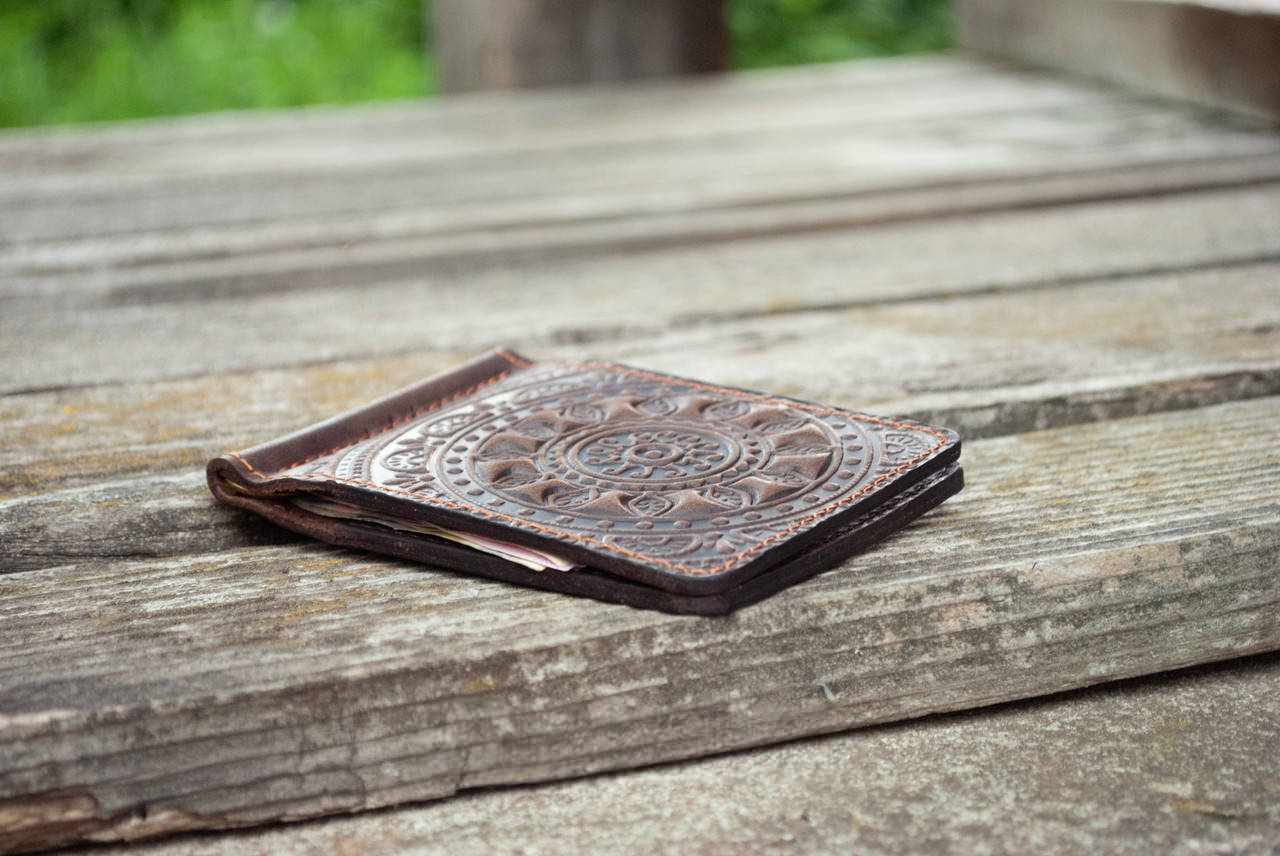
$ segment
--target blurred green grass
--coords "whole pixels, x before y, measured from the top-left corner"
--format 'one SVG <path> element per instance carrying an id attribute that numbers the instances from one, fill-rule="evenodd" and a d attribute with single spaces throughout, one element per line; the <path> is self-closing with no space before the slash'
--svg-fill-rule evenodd
<path id="1" fill-rule="evenodd" d="M 426 51 L 422 0 L 0 0 L 0 126 L 24 126 L 240 109 L 373 100 L 425 95 L 435 91 L 434 67 Z M 944 49 L 951 42 L 949 0 L 729 0 L 734 66 L 753 68 Z"/>

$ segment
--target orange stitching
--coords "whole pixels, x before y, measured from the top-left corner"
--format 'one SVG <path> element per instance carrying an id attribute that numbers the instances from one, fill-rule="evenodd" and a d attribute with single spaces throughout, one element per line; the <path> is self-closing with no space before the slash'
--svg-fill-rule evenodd
<path id="1" fill-rule="evenodd" d="M 494 349 L 496 354 L 507 360 L 513 364 L 522 368 L 528 368 L 532 367 L 532 363 L 521 359 L 512 354 L 504 349 Z"/>
<path id="2" fill-rule="evenodd" d="M 570 367 L 599 367 L 675 384 L 817 412 L 929 433 L 940 439 L 936 445 L 868 484 L 858 491 L 797 521 L 785 529 L 727 560 L 722 565 L 709 569 L 696 569 L 608 544 L 593 538 L 547 527 L 505 514 L 374 483 L 325 473 L 267 475 L 260 472 L 238 453 L 230 454 L 261 480 L 318 478 L 354 484 L 389 493 L 399 494 L 432 504 L 498 519 L 557 537 L 591 544 L 605 550 L 695 575 L 711 575 L 727 569 L 746 557 L 787 536 L 811 522 L 826 516 L 837 509 L 854 501 L 940 449 L 946 443 L 947 435 L 923 425 L 912 425 L 867 415 L 840 411 L 716 386 L 606 363 L 585 363 L 561 363 Z M 289 469 L 368 439 L 442 405 L 509 376 L 507 371 L 471 388 L 433 403 L 397 420 L 384 429 L 285 468 Z M 499 349 L 498 354 L 515 365 L 526 368 L 533 365 Z"/>

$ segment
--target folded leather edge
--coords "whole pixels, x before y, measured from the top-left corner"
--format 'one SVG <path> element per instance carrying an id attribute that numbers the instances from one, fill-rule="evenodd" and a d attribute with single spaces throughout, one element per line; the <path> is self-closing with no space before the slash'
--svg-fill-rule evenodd
<path id="1" fill-rule="evenodd" d="M 296 465 L 311 456 L 319 456 L 381 433 L 426 402 L 441 401 L 460 391 L 529 367 L 531 362 L 506 349 L 494 349 L 485 354 L 367 404 L 241 452 L 238 456 L 260 472 L 271 474 Z M 253 474 L 228 456 L 223 456 L 237 471 L 252 479 Z"/>
<path id="2" fill-rule="evenodd" d="M 279 503 L 257 499 L 296 491 L 296 486 L 270 478 L 281 471 L 384 432 L 426 405 L 446 399 L 470 388 L 496 380 L 532 365 L 529 361 L 509 350 L 498 348 L 410 386 L 359 407 L 240 452 L 218 456 L 208 463 L 206 473 L 210 490 L 219 500 L 252 510 L 273 520 L 280 519 Z M 228 488 L 228 479 L 241 486 L 249 493 L 241 493 Z M 308 527 L 307 532 L 328 531 L 330 526 Z M 297 515 L 313 517 L 298 510 Z"/>

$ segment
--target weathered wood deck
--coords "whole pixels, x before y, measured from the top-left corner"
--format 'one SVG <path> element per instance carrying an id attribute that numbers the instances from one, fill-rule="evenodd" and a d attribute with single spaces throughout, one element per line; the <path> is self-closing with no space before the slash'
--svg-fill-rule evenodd
<path id="1" fill-rule="evenodd" d="M 1088 85 L 951 58 L 931 57 L 579 92 L 471 96 L 438 103 L 211 118 L 0 136 L 0 570 L 0 754 L 0 850 L 260 824 L 448 796 L 472 787 L 552 780 L 687 758 L 1037 695 L 1280 648 L 1280 134 L 1252 123 Z M 214 504 L 204 486 L 202 463 L 402 386 L 498 343 L 539 356 L 590 356 L 951 426 L 965 438 L 966 491 L 872 553 L 725 619 L 675 617 L 527 590 L 310 543 Z M 398 841 L 422 829 L 472 851 L 463 827 L 486 815 L 489 839 L 519 845 L 488 812 L 511 813 L 514 799 L 546 807 L 549 837 L 593 788 L 664 792 L 653 813 L 720 812 L 736 789 L 709 787 L 701 809 L 679 798 L 707 778 L 741 784 L 747 832 L 725 820 L 684 840 L 707 852 L 810 834 L 766 793 L 818 789 L 913 814 L 931 805 L 890 762 L 943 745 L 936 787 L 977 799 L 954 781 L 1003 762 L 972 747 L 1005 727 L 1027 736 L 1117 722 L 1106 744 L 1122 766 L 1182 703 L 1207 712 L 1175 775 L 1193 778 L 1230 758 L 1252 790 L 1178 780 L 1131 812 L 1099 810 L 1097 833 L 1139 843 L 1153 811 L 1177 811 L 1184 834 L 1213 840 L 1222 817 L 1248 816 L 1222 839 L 1264 848 L 1279 840 L 1277 727 L 1280 661 L 1262 657 L 1249 666 L 1151 682 L 1155 720 L 1124 690 L 872 731 L 612 778 L 477 795 L 397 813 L 203 840 L 201 846 L 333 849 L 346 834 Z M 865 805 L 849 815 L 828 813 L 808 847 L 842 846 L 855 823 L 899 836 L 867 839 L 887 852 L 927 841 L 928 828 L 892 825 Z M 626 837 L 581 814 L 583 846 L 621 849 Z M 980 839 L 1013 821 L 959 813 L 950 822 Z M 1051 772 L 1039 772 L 1040 803 L 1010 803 L 1031 825 L 1046 815 Z M 1131 781 L 1119 774 L 1078 803 L 1102 806 Z M 878 789 L 837 789 L 826 776 L 885 777 Z M 633 797 L 621 828 L 643 833 L 649 804 Z M 1063 810 L 1043 835 L 1069 843 L 1073 813 Z M 1236 690 L 1258 700 L 1245 717 L 1231 703 Z M 1079 794 L 1089 766 L 1063 773 Z"/>

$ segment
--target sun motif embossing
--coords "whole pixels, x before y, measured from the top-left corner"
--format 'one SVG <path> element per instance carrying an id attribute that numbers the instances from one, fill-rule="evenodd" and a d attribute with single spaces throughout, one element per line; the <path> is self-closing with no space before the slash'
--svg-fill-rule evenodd
<path id="1" fill-rule="evenodd" d="M 414 480 L 413 492 L 445 497 L 459 509 L 480 508 L 556 531 L 583 533 L 611 544 L 632 538 L 636 553 L 680 557 L 682 564 L 723 564 L 725 552 L 756 544 L 858 488 L 881 462 L 865 429 L 855 420 L 836 413 L 818 415 L 782 401 L 765 401 L 672 383 L 640 382 L 623 373 L 583 374 L 572 381 L 561 375 L 496 389 L 490 401 L 468 402 L 462 413 L 443 407 L 377 450 L 368 476 L 352 470 L 351 476 L 368 481 Z"/>
<path id="2" fill-rule="evenodd" d="M 580 453 L 581 461 L 605 475 L 636 479 L 660 478 L 666 479 L 706 472 L 725 460 L 725 452 L 720 444 L 709 438 L 695 433 L 670 430 L 636 430 L 599 438 L 587 445 Z"/>

